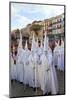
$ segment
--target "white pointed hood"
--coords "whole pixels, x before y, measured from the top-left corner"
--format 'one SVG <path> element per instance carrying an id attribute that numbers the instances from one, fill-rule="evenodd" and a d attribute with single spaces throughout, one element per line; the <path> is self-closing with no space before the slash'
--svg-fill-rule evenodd
<path id="1" fill-rule="evenodd" d="M 20 31 L 20 41 L 19 39 L 18 49 L 21 48 L 22 48 L 22 36 Z"/>
<path id="2" fill-rule="evenodd" d="M 22 36 L 20 31 L 20 37 L 18 46 L 17 51 L 17 56 L 21 55 L 22 53 L 23 48 L 22 43 Z"/>
<path id="3" fill-rule="evenodd" d="M 38 47 L 38 38 L 37 36 L 36 47 L 37 49 Z"/>
<path id="4" fill-rule="evenodd" d="M 35 51 L 36 47 L 36 41 L 35 43 L 34 33 L 33 36 L 32 42 L 31 51 Z"/>
<path id="5" fill-rule="evenodd" d="M 48 39 L 46 35 L 47 33 L 45 31 L 44 43 L 44 51 L 47 51 L 48 49 Z"/>
<path id="6" fill-rule="evenodd" d="M 25 50 L 28 50 L 27 40 L 26 39 Z"/>

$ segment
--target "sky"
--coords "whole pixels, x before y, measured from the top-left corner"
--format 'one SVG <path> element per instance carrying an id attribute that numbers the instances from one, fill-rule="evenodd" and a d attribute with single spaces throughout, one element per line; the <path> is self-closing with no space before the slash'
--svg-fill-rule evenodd
<path id="1" fill-rule="evenodd" d="M 20 29 L 26 27 L 26 25 L 31 23 L 36 20 L 39 21 L 37 20 L 42 20 L 52 17 L 59 15 L 63 13 L 64 13 L 64 6 L 49 5 L 43 5 L 29 4 L 15 3 L 11 3 L 11 30 L 18 29 L 16 28 Z"/>

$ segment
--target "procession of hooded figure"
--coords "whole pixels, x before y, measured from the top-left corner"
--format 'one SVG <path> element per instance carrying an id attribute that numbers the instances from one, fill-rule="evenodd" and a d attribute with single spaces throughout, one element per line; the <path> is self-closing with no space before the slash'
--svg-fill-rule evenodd
<path id="1" fill-rule="evenodd" d="M 23 50 L 22 41 L 23 41 L 22 38 L 21 31 L 20 33 L 20 38 L 17 50 L 16 62 L 14 65 L 14 60 L 12 54 L 11 57 L 11 78 L 12 80 L 16 80 L 23 83 L 25 85 L 29 85 L 29 87 L 36 88 L 36 92 L 38 87 L 42 90 L 43 94 L 45 94 L 51 92 L 51 94 L 57 94 L 58 92 L 58 83 L 56 71 L 55 66 L 56 65 L 58 70 L 60 70 L 64 71 L 64 60 L 63 62 L 64 58 L 63 56 L 64 54 L 64 43 L 63 40 L 60 47 L 58 43 L 54 43 L 57 45 L 56 46 L 53 53 L 52 52 L 51 48 L 49 46 L 49 38 L 47 36 L 47 32 L 45 32 L 45 34 L 44 41 L 41 40 L 41 43 L 39 47 L 38 42 L 38 37 L 36 42 L 35 39 L 34 34 L 33 33 L 32 43 L 31 50 L 28 49 L 27 41 L 26 39 L 25 47 Z M 61 52 L 62 59 L 61 57 L 62 68 L 59 64 L 59 59 L 60 61 L 59 57 L 60 53 L 59 55 L 60 52 L 58 51 L 62 51 Z"/>

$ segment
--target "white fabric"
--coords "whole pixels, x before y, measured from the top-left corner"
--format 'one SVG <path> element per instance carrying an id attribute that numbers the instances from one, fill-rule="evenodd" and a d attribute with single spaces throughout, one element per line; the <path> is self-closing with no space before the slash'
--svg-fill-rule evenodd
<path id="1" fill-rule="evenodd" d="M 30 66 L 29 70 L 30 74 L 29 72 L 30 76 L 29 74 L 30 78 L 29 76 L 30 79 L 29 82 L 29 86 L 34 87 L 38 87 L 38 68 L 37 61 L 38 63 L 38 58 L 37 54 L 32 52 L 30 56 L 29 57 L 29 68 Z"/>
<path id="2" fill-rule="evenodd" d="M 49 50 L 48 55 L 48 59 L 50 67 L 50 74 L 51 78 L 50 76 L 51 80 L 50 78 L 51 82 L 51 93 L 53 94 L 57 94 L 58 92 L 58 82 L 57 77 L 56 70 L 53 63 L 53 59 L 51 50 Z"/>
<path id="3" fill-rule="evenodd" d="M 33 35 L 32 44 L 31 51 L 36 51 L 36 47 L 37 43 L 35 42 L 34 33 Z"/>
<path id="4" fill-rule="evenodd" d="M 41 46 L 39 48 L 38 46 L 38 51 L 37 52 L 38 56 L 41 56 L 43 52 L 43 48 L 44 49 L 42 44 L 42 40 L 41 42 Z"/>
<path id="5" fill-rule="evenodd" d="M 49 78 L 50 80 L 49 76 L 50 76 L 48 72 L 46 71 L 49 70 L 49 64 L 47 59 L 45 55 L 43 53 L 40 59 L 41 63 L 41 72 L 40 76 L 41 74 L 39 81 L 40 79 L 41 89 L 45 95 L 46 91 L 47 92 L 50 92 L 50 89 L 48 89 L 49 87 L 48 83 L 50 83 L 48 79 Z M 49 90 L 49 91 L 48 91 L 48 90 Z"/>
<path id="6" fill-rule="evenodd" d="M 17 69 L 17 80 L 21 82 L 23 82 L 24 76 L 24 52 L 23 48 L 21 52 L 17 57 L 16 65 Z"/>
<path id="7" fill-rule="evenodd" d="M 20 37 L 19 45 L 18 46 L 18 50 L 16 64 L 15 66 L 12 56 L 11 59 L 11 78 L 13 79 L 17 79 L 19 81 L 24 83 L 25 84 L 29 84 L 30 87 L 40 87 L 44 94 L 47 92 L 47 93 L 50 92 L 53 94 L 57 94 L 58 92 L 58 84 L 56 72 L 54 65 L 55 65 L 55 63 L 55 61 L 53 65 L 53 59 L 52 52 L 49 46 L 48 45 L 48 37 L 47 39 L 46 35 L 45 33 L 44 46 L 43 48 L 42 44 L 42 40 L 41 43 L 41 47 L 38 47 L 38 40 L 36 44 L 34 36 L 33 34 L 32 44 L 31 51 L 29 51 L 27 46 L 27 42 L 26 40 L 25 51 L 22 47 L 22 38 Z M 64 49 L 61 45 L 61 50 L 59 47 L 58 45 L 54 50 L 54 61 L 57 59 L 59 60 L 56 63 L 59 67 L 60 66 L 59 64 L 61 64 L 63 65 L 63 69 L 64 69 L 64 61 L 63 64 L 62 63 L 62 62 L 60 63 L 60 61 L 59 57 L 57 58 L 55 58 L 56 56 L 56 50 L 58 53 L 57 52 L 57 56 L 60 52 L 63 56 L 64 50 Z M 63 60 L 64 59 L 62 55 L 61 61 L 63 61 Z"/>
<path id="8" fill-rule="evenodd" d="M 58 82 L 55 68 L 56 67 L 52 66 L 52 54 L 50 53 L 51 54 L 48 53 L 46 57 L 45 54 L 42 55 L 40 60 L 41 62 L 41 69 L 39 70 L 41 70 L 39 78 L 40 78 L 40 80 L 41 88 L 44 94 L 47 92 L 51 92 L 53 94 L 57 94 L 58 92 Z"/>
<path id="9" fill-rule="evenodd" d="M 16 79 L 17 77 L 16 68 L 16 64 L 14 64 L 14 61 L 12 55 L 11 56 L 11 79 Z"/>
<path id="10" fill-rule="evenodd" d="M 23 83 L 25 84 L 29 84 L 29 61 L 30 51 L 29 50 L 25 50 L 24 57 L 24 79 Z"/>
<path id="11" fill-rule="evenodd" d="M 43 53 L 40 58 L 41 67 L 40 71 L 41 70 L 39 78 L 41 79 L 39 79 L 41 87 L 41 88 L 43 92 L 43 94 L 50 92 L 53 94 L 57 94 L 58 92 L 58 88 L 57 77 L 56 73 L 55 68 L 53 68 L 52 58 L 53 60 L 52 56 L 52 52 L 48 44 L 48 39 L 49 38 L 45 37 L 44 44 L 44 49 Z M 46 44 L 45 45 L 45 43 L 46 43 Z M 56 83 L 56 84 L 55 85 L 55 83 Z M 53 87 L 52 88 L 52 86 L 53 86 Z"/>
<path id="12" fill-rule="evenodd" d="M 22 46 L 22 36 L 20 32 L 20 38 L 17 51 L 17 58 L 16 62 L 17 72 L 16 71 L 17 75 L 17 80 L 21 82 L 23 82 L 24 76 L 24 62 L 23 64 L 24 60 L 24 50 Z"/>

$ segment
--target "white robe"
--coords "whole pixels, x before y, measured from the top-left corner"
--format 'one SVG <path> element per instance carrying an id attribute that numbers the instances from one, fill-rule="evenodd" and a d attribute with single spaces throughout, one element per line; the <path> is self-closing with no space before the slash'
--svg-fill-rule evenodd
<path id="1" fill-rule="evenodd" d="M 57 94 L 58 92 L 58 83 L 56 71 L 54 66 L 53 66 L 51 67 L 50 68 L 51 81 L 51 94 Z"/>
<path id="2" fill-rule="evenodd" d="M 37 54 L 38 56 L 38 81 L 40 87 L 41 85 L 40 86 L 41 83 L 41 69 L 40 58 L 43 52 L 43 48 L 39 47 L 38 50 Z"/>
<path id="3" fill-rule="evenodd" d="M 42 62 L 41 67 L 41 75 L 40 79 L 41 89 L 42 90 L 44 94 L 50 92 L 53 94 L 57 94 L 58 92 L 58 83 L 57 78 L 56 71 L 54 66 L 52 66 L 52 54 L 50 53 L 48 53 L 46 57 L 45 54 L 42 55 L 40 61 L 41 59 L 41 64 Z"/>
<path id="4" fill-rule="evenodd" d="M 23 82 L 24 76 L 24 62 L 23 64 L 24 60 L 23 58 L 24 56 L 24 50 L 22 49 L 20 53 L 19 51 L 19 54 L 17 56 L 16 67 L 17 65 L 17 79 L 19 82 Z"/>
<path id="5" fill-rule="evenodd" d="M 25 50 L 24 57 L 24 79 L 23 83 L 26 85 L 27 84 L 29 84 L 29 79 L 30 81 L 29 76 L 29 61 L 30 51 L 29 50 Z"/>
<path id="6" fill-rule="evenodd" d="M 11 79 L 15 80 L 17 77 L 16 68 L 16 64 L 14 64 L 14 61 L 12 55 L 11 57 L 11 72 L 10 76 L 11 74 Z"/>
<path id="7" fill-rule="evenodd" d="M 40 76 L 40 85 L 41 85 L 41 89 L 45 95 L 46 92 L 50 92 L 50 89 L 47 88 L 50 88 L 48 84 L 50 84 L 50 81 L 49 80 L 50 78 L 49 77 L 51 76 L 47 74 L 51 74 L 49 73 L 49 64 L 47 58 L 46 58 L 45 54 L 42 54 L 41 58 L 40 58 L 40 61 L 41 61 L 41 74 L 40 74 L 41 76 Z M 48 90 L 49 90 L 49 91 Z"/>
<path id="8" fill-rule="evenodd" d="M 29 82 L 29 86 L 34 87 L 38 87 L 39 86 L 38 81 L 38 63 L 37 63 L 38 61 L 38 57 L 36 53 L 32 53 L 34 54 L 31 53 L 30 57 L 29 55 L 29 68 L 30 66 L 29 71 L 29 78 L 30 78 Z"/>
<path id="9" fill-rule="evenodd" d="M 53 59 L 52 52 L 50 51 L 48 51 L 48 59 L 50 67 L 50 74 L 51 78 L 50 76 L 51 80 L 50 78 L 51 91 L 52 94 L 57 94 L 58 92 L 58 83 L 56 71 L 53 63 Z"/>
<path id="10" fill-rule="evenodd" d="M 42 52 L 43 52 L 43 48 L 39 47 L 38 46 L 37 55 L 40 56 L 41 56 Z"/>

